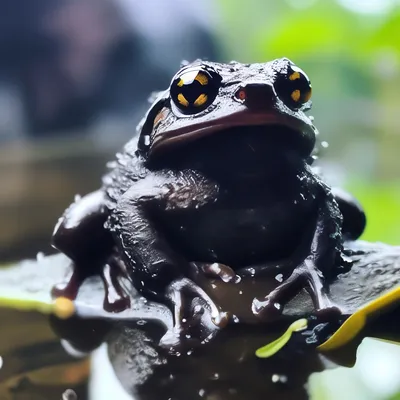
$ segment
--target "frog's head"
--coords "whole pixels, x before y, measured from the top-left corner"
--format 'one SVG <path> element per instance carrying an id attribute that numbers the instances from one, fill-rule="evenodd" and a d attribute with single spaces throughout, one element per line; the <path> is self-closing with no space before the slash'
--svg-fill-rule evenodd
<path id="1" fill-rule="evenodd" d="M 242 64 L 234 62 L 227 64 L 207 62 L 199 60 L 185 66 L 179 70 L 172 80 L 169 89 L 159 94 L 140 126 L 139 150 L 150 160 L 180 148 L 190 148 L 194 142 L 197 150 L 203 144 L 209 156 L 211 148 L 216 149 L 224 154 L 246 149 L 253 154 L 243 155 L 234 154 L 238 162 L 247 160 L 249 156 L 254 157 L 254 153 L 263 153 L 265 158 L 272 154 L 281 154 L 289 150 L 304 161 L 309 157 L 314 147 L 317 132 L 311 120 L 305 113 L 311 106 L 311 84 L 306 74 L 286 57 L 265 63 L 253 64 Z M 186 149 L 180 154 L 186 154 Z"/>

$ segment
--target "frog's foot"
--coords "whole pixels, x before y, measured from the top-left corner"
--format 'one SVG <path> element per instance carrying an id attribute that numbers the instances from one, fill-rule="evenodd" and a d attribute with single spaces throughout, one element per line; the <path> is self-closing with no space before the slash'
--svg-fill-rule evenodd
<path id="1" fill-rule="evenodd" d="M 240 283 L 241 277 L 237 275 L 233 269 L 228 266 L 224 264 L 218 263 L 208 263 L 192 262 L 191 265 L 195 270 L 196 273 L 200 272 L 207 276 L 211 278 L 216 278 L 221 280 L 227 283 Z"/>
<path id="2" fill-rule="evenodd" d="M 318 314 L 322 314 L 331 311 L 334 313 L 340 313 L 340 310 L 335 307 L 329 298 L 321 271 L 317 267 L 312 259 L 307 258 L 301 265 L 297 267 L 287 279 L 267 296 L 262 299 L 254 298 L 252 306 L 252 310 L 255 315 L 267 320 L 276 318 L 282 313 L 284 306 L 297 294 L 304 288 L 310 293 L 314 307 Z"/>
<path id="3" fill-rule="evenodd" d="M 128 295 L 124 291 L 118 279 L 118 277 L 125 274 L 125 267 L 122 261 L 117 258 L 112 256 L 104 266 L 102 272 L 100 276 L 103 282 L 105 290 L 105 295 L 104 299 L 103 306 L 106 311 L 115 312 L 120 312 L 126 309 L 130 306 L 130 300 Z"/>
<path id="4" fill-rule="evenodd" d="M 172 282 L 167 289 L 166 296 L 172 305 L 174 317 L 174 327 L 162 337 L 160 341 L 160 345 L 171 350 L 179 348 L 188 336 L 189 329 L 197 322 L 199 325 L 199 315 L 193 314 L 188 316 L 188 311 L 194 298 L 200 298 L 209 310 L 211 316 L 211 320 L 215 326 L 215 330 L 225 327 L 229 321 L 229 317 L 226 312 L 222 312 L 208 295 L 201 288 L 188 278 L 182 278 Z"/>
<path id="5" fill-rule="evenodd" d="M 103 305 L 104 309 L 107 311 L 119 312 L 124 310 L 130 306 L 129 296 L 123 293 L 124 292 L 118 280 L 118 276 L 126 276 L 125 268 L 121 261 L 117 257 L 111 256 L 102 269 L 95 273 L 101 276 L 104 285 L 105 295 Z M 71 263 L 70 270 L 61 282 L 55 285 L 52 289 L 51 294 L 53 298 L 65 297 L 71 300 L 76 299 L 80 288 L 87 277 L 92 274 L 87 273 L 88 269 L 74 263 Z"/>

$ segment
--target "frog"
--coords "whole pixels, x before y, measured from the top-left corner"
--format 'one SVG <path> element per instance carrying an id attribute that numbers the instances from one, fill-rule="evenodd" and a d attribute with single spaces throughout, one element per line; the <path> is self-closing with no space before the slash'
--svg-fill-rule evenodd
<path id="1" fill-rule="evenodd" d="M 231 316 L 221 310 L 211 297 L 190 277 L 194 270 L 230 284 L 238 283 L 251 270 L 251 278 L 256 280 L 271 269 L 285 271 L 284 278 L 278 286 L 264 296 L 255 298 L 249 308 L 261 322 L 276 318 L 276 304 L 281 305 L 280 310 L 303 289 L 310 292 L 316 312 L 336 309 L 329 298 L 327 282 L 352 267 L 343 255 L 343 242 L 361 237 L 366 225 L 365 211 L 355 197 L 342 189 L 329 186 L 313 166 L 318 131 L 311 116 L 307 114 L 312 105 L 312 85 L 307 73 L 289 59 L 285 57 L 266 62 L 246 64 L 235 61 L 226 63 L 197 60 L 183 63 L 167 89 L 154 94 L 148 111 L 138 125 L 135 134 L 109 164 L 99 189 L 75 201 L 59 219 L 52 236 L 52 246 L 71 258 L 71 273 L 53 289 L 53 295 L 75 298 L 84 279 L 94 273 L 101 274 L 106 290 L 104 306 L 116 311 L 130 307 L 118 277 L 129 278 L 142 297 L 167 304 L 173 314 L 176 332 L 181 335 L 187 322 L 187 307 L 193 297 L 200 297 L 211 311 L 213 323 L 219 328 L 228 324 Z"/>

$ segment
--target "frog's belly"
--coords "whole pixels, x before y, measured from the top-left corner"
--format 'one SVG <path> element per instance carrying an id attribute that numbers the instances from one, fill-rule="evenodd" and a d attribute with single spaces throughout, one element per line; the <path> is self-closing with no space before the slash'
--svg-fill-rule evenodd
<path id="1" fill-rule="evenodd" d="M 189 213 L 174 213 L 168 216 L 165 222 L 168 230 L 167 237 L 171 238 L 172 244 L 191 261 L 218 261 L 233 266 L 249 265 L 260 261 L 280 259 L 291 255 L 304 236 L 308 225 L 312 220 L 312 213 L 308 210 L 293 208 L 286 209 L 278 207 L 271 209 L 222 210 L 193 211 Z"/>

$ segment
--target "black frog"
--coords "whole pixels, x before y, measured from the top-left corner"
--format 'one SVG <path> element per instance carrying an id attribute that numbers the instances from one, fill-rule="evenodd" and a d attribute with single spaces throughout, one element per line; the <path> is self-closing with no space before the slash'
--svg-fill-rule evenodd
<path id="1" fill-rule="evenodd" d="M 174 311 L 176 328 L 181 331 L 186 299 L 195 296 L 202 297 L 214 313 L 215 323 L 223 325 L 230 317 L 218 311 L 212 299 L 188 277 L 194 267 L 204 273 L 234 284 L 251 271 L 252 280 L 272 269 L 285 271 L 282 284 L 262 298 L 255 298 L 249 307 L 256 318 L 267 319 L 277 311 L 276 304 L 283 306 L 304 287 L 312 294 L 316 311 L 330 309 L 332 305 L 327 294 L 325 282 L 343 271 L 342 244 L 345 239 L 356 239 L 362 234 L 366 222 L 365 215 L 359 203 L 350 194 L 338 189 L 332 189 L 321 179 L 312 166 L 317 130 L 305 112 L 311 108 L 311 85 L 306 73 L 286 57 L 265 63 L 253 64 L 207 62 L 199 60 L 183 66 L 172 80 L 170 88 L 156 95 L 146 116 L 139 125 L 137 134 L 110 165 L 101 189 L 80 199 L 69 207 L 56 226 L 52 240 L 53 246 L 71 258 L 73 265 L 72 274 L 54 289 L 54 294 L 74 298 L 83 279 L 96 271 L 101 271 L 107 290 L 106 306 L 117 310 L 128 306 L 117 279 L 118 275 L 128 276 L 137 289 L 146 297 L 169 304 Z"/>

